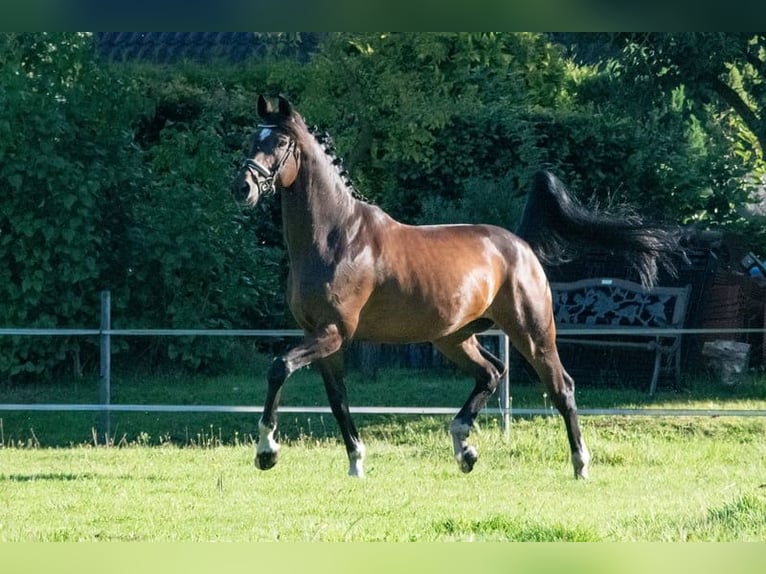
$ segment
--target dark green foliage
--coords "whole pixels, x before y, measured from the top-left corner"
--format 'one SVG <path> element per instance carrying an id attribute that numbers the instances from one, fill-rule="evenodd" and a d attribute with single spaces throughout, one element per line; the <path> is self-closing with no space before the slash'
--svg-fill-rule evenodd
<path id="1" fill-rule="evenodd" d="M 278 200 L 263 201 L 255 210 L 236 205 L 228 189 L 255 123 L 256 94 L 286 94 L 311 123 L 329 131 L 344 159 L 358 191 L 407 222 L 487 222 L 514 228 L 533 172 L 542 167 L 552 170 L 582 199 L 621 200 L 639 206 L 643 215 L 702 225 L 742 226 L 738 213 L 751 191 L 742 175 L 764 173 L 758 138 L 746 129 L 752 117 L 741 119 L 700 87 L 683 81 L 692 72 L 676 65 L 671 78 L 654 68 L 641 67 L 655 53 L 672 62 L 680 49 L 695 50 L 694 37 L 653 38 L 650 46 L 628 35 L 582 64 L 572 60 L 544 34 L 492 33 L 338 33 L 312 36 L 311 58 L 284 57 L 303 39 L 300 35 L 263 36 L 274 43 L 259 59 L 245 62 L 183 63 L 162 67 L 97 60 L 90 34 L 0 34 L 0 297 L 0 325 L 24 327 L 96 327 L 100 290 L 111 289 L 115 328 L 259 328 L 292 326 L 282 293 L 286 270 Z M 0 337 L 0 377 L 12 379 L 97 370 L 97 341 L 80 338 L 16 338 Z M 237 357 L 237 345 L 226 339 L 115 339 L 116 360 L 153 367 L 214 371 Z M 756 53 L 726 49 L 708 63 L 711 70 L 729 55 L 742 72 L 722 79 L 760 99 L 756 69 L 739 64 Z M 755 252 L 766 252 L 762 226 L 750 224 L 748 237 Z M 742 39 L 735 35 L 715 38 L 722 47 Z"/>
<path id="2" fill-rule="evenodd" d="M 413 33 L 389 34 L 338 34 L 327 39 L 322 52 L 314 59 L 311 96 L 299 108 L 309 117 L 332 125 L 339 148 L 351 151 L 347 161 L 360 189 L 395 216 L 410 221 L 420 218 L 423 202 L 434 195 L 451 201 L 459 198 L 465 181 L 472 178 L 503 179 L 510 170 L 522 185 L 539 165 L 540 155 L 528 117 L 529 110 L 559 106 L 566 68 L 556 49 L 539 34 L 423 34 Z"/>
<path id="3" fill-rule="evenodd" d="M 90 37 L 79 34 L 24 34 L 3 36 L 0 48 L 2 84 L 0 111 L 0 182 L 3 198 L 0 222 L 1 293 L 0 325 L 26 327 L 97 327 L 100 290 L 112 290 L 113 325 L 118 328 L 191 328 L 264 327 L 286 319 L 279 299 L 282 251 L 258 242 L 253 217 L 235 204 L 228 190 L 249 124 L 249 100 L 230 96 L 211 74 L 189 79 L 182 69 L 169 74 L 154 70 L 106 66 L 94 60 Z M 46 376 L 97 369 L 97 346 L 93 340 L 70 338 L 5 338 L 0 339 L 0 372 L 5 377 Z M 114 340 L 132 364 L 140 356 L 150 365 L 182 364 L 195 369 L 215 367 L 231 356 L 232 342 L 207 340 Z M 232 136 L 231 124 L 239 128 Z"/>
<path id="4" fill-rule="evenodd" d="M 91 62 L 88 37 L 77 34 L 25 34 L 0 36 L 0 152 L 0 189 L 3 197 L 0 215 L 0 324 L 7 326 L 42 327 L 71 327 L 94 326 L 98 317 L 98 292 L 104 285 L 105 274 L 116 266 L 127 229 L 130 197 L 135 194 L 140 165 L 131 146 L 131 120 L 141 112 L 143 101 L 124 78 L 116 78 Z M 74 365 L 75 371 L 89 361 L 95 347 L 88 341 L 75 339 L 5 338 L 0 339 L 0 372 L 7 376 L 39 373 L 65 365 Z"/>

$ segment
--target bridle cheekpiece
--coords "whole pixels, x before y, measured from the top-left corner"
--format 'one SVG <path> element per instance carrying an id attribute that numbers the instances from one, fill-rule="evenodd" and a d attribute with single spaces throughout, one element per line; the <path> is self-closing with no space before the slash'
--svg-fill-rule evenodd
<path id="1" fill-rule="evenodd" d="M 295 142 L 291 137 L 288 146 L 283 155 L 271 171 L 254 159 L 250 158 L 245 159 L 243 163 L 243 169 L 248 170 L 255 180 L 262 195 L 268 195 L 276 192 L 276 185 L 275 181 L 277 176 L 291 154 L 295 149 Z M 262 129 L 271 129 L 278 126 L 275 124 L 258 124 L 255 128 Z"/>

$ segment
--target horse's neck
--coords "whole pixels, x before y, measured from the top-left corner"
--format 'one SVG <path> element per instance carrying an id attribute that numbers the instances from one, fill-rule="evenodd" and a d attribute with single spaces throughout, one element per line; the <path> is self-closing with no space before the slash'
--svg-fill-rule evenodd
<path id="1" fill-rule="evenodd" d="M 282 192 L 282 215 L 286 242 L 291 259 L 314 253 L 326 256 L 338 246 L 332 239 L 338 236 L 338 231 L 352 228 L 359 213 L 356 207 L 358 202 L 331 166 L 325 166 L 320 163 L 327 158 L 316 159 L 309 157 L 293 185 Z"/>

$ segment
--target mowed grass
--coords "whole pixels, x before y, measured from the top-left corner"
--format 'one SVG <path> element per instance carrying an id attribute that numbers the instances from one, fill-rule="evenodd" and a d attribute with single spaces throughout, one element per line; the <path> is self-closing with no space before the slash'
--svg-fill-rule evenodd
<path id="1" fill-rule="evenodd" d="M 355 415 L 367 447 L 366 480 L 348 478 L 346 454 L 331 415 L 283 413 L 280 419 L 281 461 L 266 473 L 253 467 L 253 443 L 257 414 L 191 413 L 114 413 L 108 443 L 95 434 L 98 413 L 0 411 L 0 541 L 130 540 L 175 541 L 766 541 L 766 417 L 654 417 L 582 416 L 580 425 L 594 458 L 590 481 L 574 481 L 563 423 L 559 415 L 515 418 L 508 438 L 501 433 L 496 416 L 481 415 L 471 439 L 480 449 L 480 459 L 472 474 L 462 475 L 454 462 L 448 428 L 450 417 Z M 117 377 L 113 383 L 113 404 L 262 404 L 265 362 L 250 375 L 211 377 Z M 702 382 L 685 389 L 663 388 L 653 400 L 646 400 L 644 383 L 607 388 L 585 384 L 577 388 L 580 409 L 615 407 L 766 409 L 766 382 L 757 376 L 732 389 Z M 350 405 L 459 407 L 470 389 L 469 381 L 451 372 L 392 371 L 370 381 L 353 372 L 349 379 Z M 3 402 L 96 403 L 98 396 L 97 380 L 3 387 Z M 282 405 L 327 405 L 318 375 L 310 370 L 297 373 L 285 386 Z M 550 400 L 536 384 L 514 385 L 513 408 L 550 408 Z"/>
<path id="2" fill-rule="evenodd" d="M 0 446 L 65 446 L 108 441 L 115 444 L 158 445 L 168 443 L 184 446 L 210 446 L 216 444 L 236 444 L 257 436 L 258 413 L 112 412 L 109 437 L 93 435 L 100 423 L 100 414 L 94 411 L 32 411 L 22 410 L 0 411 Z M 258 355 L 248 372 L 212 376 L 116 374 L 111 383 L 111 404 L 118 405 L 219 405 L 250 406 L 262 405 L 266 394 L 266 371 L 271 359 Z M 577 404 L 581 410 L 621 408 L 766 410 L 766 376 L 753 376 L 732 387 L 724 387 L 710 380 L 698 379 L 679 389 L 664 384 L 653 398 L 647 398 L 648 380 L 580 381 L 577 386 Z M 469 394 L 473 383 L 453 370 L 385 369 L 372 379 L 352 370 L 346 380 L 352 414 L 355 407 L 446 407 L 457 412 Z M 99 404 L 99 382 L 96 377 L 65 381 L 0 385 L 0 402 L 17 404 L 54 403 L 75 404 Z M 313 369 L 304 369 L 291 376 L 282 390 L 281 406 L 328 407 L 320 375 Z M 304 436 L 325 438 L 339 436 L 331 414 L 297 414 L 285 412 L 280 415 L 280 431 L 289 438 Z M 552 402 L 539 384 L 525 373 L 515 372 L 511 383 L 512 409 L 539 409 L 553 413 Z M 394 420 L 405 426 L 414 418 L 355 414 L 354 418 L 360 428 Z M 499 407 L 497 394 L 489 400 L 489 407 Z"/>
<path id="3" fill-rule="evenodd" d="M 121 448 L 85 445 L 53 448 L 1 448 L 0 458 L 0 541 L 140 540 L 151 541 L 645 541 L 762 541 L 766 539 L 766 426 L 762 419 L 635 419 L 593 416 L 582 421 L 594 459 L 591 481 L 573 480 L 562 423 L 558 416 L 516 420 L 507 440 L 491 419 L 483 419 L 486 426 L 473 435 L 482 455 L 473 473 L 463 476 L 452 459 L 446 418 L 419 417 L 405 424 L 393 420 L 364 428 L 368 454 L 366 480 L 348 478 L 345 451 L 336 439 L 304 436 L 285 441 L 279 465 L 266 473 L 254 469 L 252 444 L 209 446 L 146 446 L 135 443 Z"/>

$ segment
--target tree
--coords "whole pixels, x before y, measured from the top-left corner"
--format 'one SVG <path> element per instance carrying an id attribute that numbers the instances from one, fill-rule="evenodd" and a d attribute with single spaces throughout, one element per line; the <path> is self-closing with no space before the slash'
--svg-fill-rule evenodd
<path id="1" fill-rule="evenodd" d="M 138 165 L 131 148 L 130 122 L 142 108 L 142 100 L 133 96 L 130 87 L 93 64 L 90 40 L 86 34 L 3 34 L 0 38 L 0 178 L 0 191 L 3 197 L 0 220 L 0 324 L 11 326 L 36 327 L 79 327 L 93 324 L 98 316 L 98 293 L 122 249 L 122 239 L 128 224 L 125 206 L 134 191 Z M 80 338 L 35 339 L 0 339 L 0 371 L 9 377 L 55 371 L 54 367 L 69 364 L 77 373 L 96 345 Z"/>
<path id="2" fill-rule="evenodd" d="M 258 222 L 252 213 L 238 206 L 229 192 L 236 164 L 241 160 L 242 137 L 232 136 L 249 115 L 251 99 L 235 93 L 232 83 L 243 78 L 231 68 L 219 68 L 215 76 L 200 66 L 181 67 L 171 72 L 142 67 L 124 71 L 141 78 L 143 92 L 153 95 L 154 113 L 146 115 L 136 134 L 142 145 L 145 173 L 143 186 L 131 207 L 134 226 L 127 237 L 130 253 L 123 273 L 117 277 L 119 285 L 126 286 L 123 315 L 118 324 L 130 327 L 203 329 L 264 328 L 286 322 L 286 312 L 280 302 L 283 252 L 276 246 L 281 240 L 268 217 Z M 215 370 L 227 365 L 237 347 L 231 341 L 211 337 L 187 338 L 174 337 L 168 340 L 153 339 L 136 343 L 131 353 L 144 352 L 149 366 L 179 365 L 190 370 Z M 262 244 L 268 236 L 270 245 Z"/>
<path id="3" fill-rule="evenodd" d="M 578 92 L 581 101 L 614 109 L 632 124 L 643 124 L 642 133 L 653 134 L 640 153 L 654 172 L 648 171 L 640 192 L 643 205 L 665 205 L 680 222 L 708 225 L 738 224 L 739 211 L 750 199 L 754 186 L 765 174 L 763 159 L 763 127 L 759 103 L 764 96 L 762 78 L 764 67 L 763 37 L 759 35 L 711 33 L 651 34 L 626 33 L 616 34 L 597 33 L 580 35 L 558 35 L 557 39 L 567 45 L 584 74 L 579 83 Z"/>
<path id="4" fill-rule="evenodd" d="M 0 325 L 24 327 L 87 327 L 97 325 L 100 290 L 111 289 L 115 327 L 263 327 L 267 317 L 275 322 L 286 318 L 279 301 L 282 250 L 260 244 L 253 232 L 252 217 L 238 209 L 228 191 L 235 164 L 241 157 L 243 123 L 250 129 L 254 95 L 236 97 L 245 82 L 254 93 L 259 83 L 233 67 L 204 72 L 181 68 L 173 71 L 106 65 L 95 58 L 90 34 L 7 34 L 0 36 L 0 191 L 3 196 L 0 214 Z M 97 341 L 81 338 L 5 338 L 0 339 L 0 374 L 7 379 L 40 378 L 94 370 L 98 354 Z M 180 364 L 193 370 L 223 365 L 233 349 L 230 341 L 115 339 L 116 350 L 130 356 L 132 365 L 140 355 L 155 360 L 150 366 Z"/>
<path id="5" fill-rule="evenodd" d="M 766 117 L 763 112 L 766 108 L 766 34 L 760 33 L 633 33 L 614 35 L 614 41 L 623 48 L 624 59 L 639 77 L 641 70 L 650 75 L 657 88 L 667 93 L 681 85 L 685 86 L 688 96 L 702 105 L 713 105 L 718 112 L 733 111 L 757 140 L 761 155 L 766 147 Z"/>
<path id="6" fill-rule="evenodd" d="M 360 190 L 396 216 L 412 222 L 421 219 L 424 199 L 433 196 L 452 201 L 460 199 L 465 182 L 472 179 L 504 180 L 516 186 L 503 191 L 515 194 L 539 165 L 543 151 L 535 145 L 534 127 L 526 115 L 530 110 L 554 108 L 563 104 L 566 66 L 557 48 L 541 34 L 479 33 L 346 33 L 328 35 L 311 65 L 311 77 L 299 109 L 313 122 L 331 127 L 339 149 L 348 150 L 347 165 Z"/>
<path id="7" fill-rule="evenodd" d="M 360 189 L 397 216 L 412 221 L 438 222 L 440 215 L 455 219 L 473 220 L 487 211 L 481 205 L 508 205 L 503 225 L 514 227 L 512 202 L 498 194 L 522 194 L 534 170 L 550 168 L 581 196 L 622 199 L 636 204 L 655 217 L 691 218 L 705 209 L 706 202 L 688 199 L 705 192 L 708 167 L 721 141 L 708 141 L 708 127 L 689 117 L 682 92 L 671 102 L 653 100 L 640 107 L 635 98 L 643 95 L 624 66 L 578 64 L 566 58 L 561 48 L 545 34 L 375 34 L 331 35 L 314 61 L 314 72 L 302 111 L 314 121 L 334 126 L 340 149 L 352 150 L 348 163 Z M 449 202 L 463 206 L 458 209 L 444 209 Z M 676 202 L 680 209 L 667 209 Z"/>

